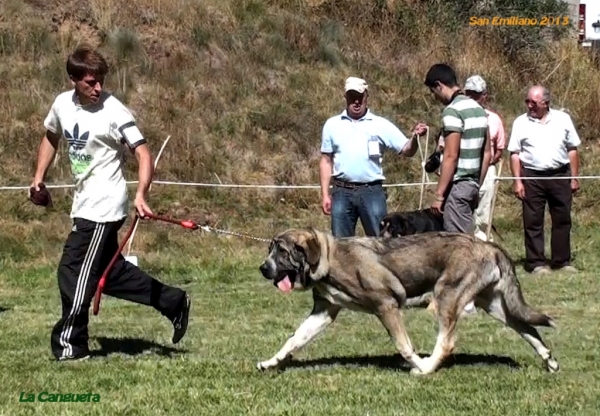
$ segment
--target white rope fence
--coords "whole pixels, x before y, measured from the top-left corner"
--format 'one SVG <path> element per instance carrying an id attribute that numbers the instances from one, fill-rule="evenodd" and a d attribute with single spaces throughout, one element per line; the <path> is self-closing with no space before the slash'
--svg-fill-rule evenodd
<path id="1" fill-rule="evenodd" d="M 280 185 L 258 184 L 233 184 L 213 183 L 166 181 L 156 180 L 152 182 L 155 185 L 186 186 L 199 187 L 235 188 L 258 189 L 320 189 L 320 185 Z M 590 175 L 588 176 L 578 176 L 558 177 L 552 176 L 548 177 L 544 176 L 536 177 L 524 177 L 500 176 L 493 179 L 496 181 L 521 179 L 522 180 L 570 180 L 574 179 L 583 180 L 591 180 L 600 179 L 600 175 Z M 387 184 L 381 185 L 384 187 L 396 188 L 397 187 L 418 187 L 422 186 L 423 182 L 415 182 L 411 183 L 403 183 Z M 0 186 L 0 191 L 10 191 L 29 190 L 30 186 L 21 185 L 17 186 Z M 46 184 L 46 188 L 53 189 L 61 189 L 74 188 L 75 184 Z M 127 181 L 127 185 L 137 184 L 139 181 Z M 425 185 L 434 185 L 438 182 L 426 181 Z"/>
<path id="2" fill-rule="evenodd" d="M 159 185 L 224 188 L 269 189 L 320 189 L 320 185 L 288 185 L 254 184 L 234 184 L 212 183 L 169 181 L 153 180 L 152 184 Z M 421 191 L 419 209 L 422 208 L 424 189 L 425 185 L 435 185 L 438 183 L 429 180 L 429 174 L 425 171 L 426 159 L 428 156 L 429 134 L 429 126 L 426 130 L 425 148 L 422 146 L 420 140 L 418 140 L 418 148 L 421 158 L 422 182 L 404 183 L 383 184 L 382 187 L 393 188 L 412 187 L 421 186 Z M 566 177 L 546 176 L 526 177 L 498 176 L 494 178 L 494 182 L 519 179 L 524 180 L 545 180 L 600 179 L 600 175 L 591 175 L 589 176 L 570 176 Z M 0 186 L 0 191 L 17 191 L 30 189 L 30 185 L 19 185 L 15 186 Z M 45 184 L 46 188 L 51 189 L 65 189 L 77 187 L 75 184 Z M 165 147 L 171 136 L 168 136 L 161 147 L 158 155 L 155 161 L 155 169 Z M 128 185 L 138 184 L 138 181 L 126 181 Z"/>
<path id="3" fill-rule="evenodd" d="M 212 183 L 165 181 L 157 180 L 152 182 L 155 185 L 187 186 L 198 187 L 236 188 L 257 189 L 320 189 L 320 185 L 278 185 L 256 184 L 232 184 Z M 591 176 L 548 177 L 495 177 L 495 181 L 520 179 L 523 180 L 545 180 L 600 179 L 600 175 L 593 175 Z M 413 183 L 406 183 L 384 184 L 383 187 L 411 187 L 422 186 L 422 182 L 415 182 Z M 30 186 L 19 185 L 21 186 L 0 186 L 0 191 L 30 190 Z M 46 184 L 46 188 L 53 189 L 59 189 L 74 188 L 75 184 Z M 139 181 L 127 181 L 127 185 L 137 184 Z M 427 181 L 425 185 L 434 185 L 438 182 L 431 182 Z"/>

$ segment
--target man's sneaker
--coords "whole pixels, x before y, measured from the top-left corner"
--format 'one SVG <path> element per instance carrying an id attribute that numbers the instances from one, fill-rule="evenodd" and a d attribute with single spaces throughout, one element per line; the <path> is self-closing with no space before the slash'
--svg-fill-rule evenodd
<path id="1" fill-rule="evenodd" d="M 534 274 L 550 274 L 551 272 L 551 271 L 548 267 L 544 266 L 536 266 L 531 273 Z"/>
<path id="2" fill-rule="evenodd" d="M 174 318 L 172 322 L 174 327 L 174 332 L 172 340 L 173 343 L 176 344 L 180 341 L 185 334 L 187 330 L 189 314 L 190 309 L 191 305 L 191 301 L 188 295 L 186 293 L 183 306 L 181 310 L 178 315 Z"/>
<path id="3" fill-rule="evenodd" d="M 86 360 L 90 358 L 90 354 L 81 354 L 83 355 L 73 356 L 63 356 L 59 358 L 58 357 L 58 361 L 63 362 L 77 362 Z"/>

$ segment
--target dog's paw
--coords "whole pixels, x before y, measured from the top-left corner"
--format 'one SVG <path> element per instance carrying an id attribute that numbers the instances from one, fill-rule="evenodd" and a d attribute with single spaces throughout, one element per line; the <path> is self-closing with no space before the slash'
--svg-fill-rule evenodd
<path id="1" fill-rule="evenodd" d="M 549 358 L 545 360 L 545 365 L 547 369 L 550 373 L 556 373 L 560 371 L 560 367 L 558 361 L 554 358 L 553 357 L 549 357 Z"/>
<path id="2" fill-rule="evenodd" d="M 292 359 L 292 355 L 290 354 L 285 357 L 286 358 L 281 359 L 274 357 L 268 360 L 257 363 L 256 366 L 257 369 L 263 371 L 271 369 L 283 370 Z"/>
<path id="3" fill-rule="evenodd" d="M 412 368 L 410 372 L 412 376 L 413 375 L 427 375 L 433 373 L 435 370 L 435 363 L 431 361 L 428 356 L 428 358 L 420 359 L 417 366 Z"/>
<path id="4" fill-rule="evenodd" d="M 414 376 L 422 376 L 430 374 L 430 371 L 424 370 L 416 367 L 412 367 L 410 371 L 410 374 Z"/>
<path id="5" fill-rule="evenodd" d="M 272 358 L 272 359 L 260 362 L 256 364 L 256 368 L 261 371 L 278 368 L 282 365 L 282 362 L 274 358 Z"/>

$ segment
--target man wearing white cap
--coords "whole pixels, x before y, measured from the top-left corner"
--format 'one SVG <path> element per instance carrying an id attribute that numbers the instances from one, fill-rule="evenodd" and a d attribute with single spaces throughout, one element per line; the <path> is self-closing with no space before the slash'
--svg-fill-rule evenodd
<path id="1" fill-rule="evenodd" d="M 492 218 L 490 218 L 491 210 L 491 202 L 493 197 L 494 187 L 494 181 L 496 177 L 496 165 L 502 157 L 502 153 L 506 146 L 505 132 L 502 120 L 498 114 L 490 110 L 487 106 L 487 88 L 485 80 L 480 75 L 473 75 L 466 80 L 464 90 L 465 94 L 481 105 L 484 109 L 488 117 L 488 128 L 491 150 L 491 158 L 485 179 L 480 188 L 479 193 L 479 202 L 475 214 L 475 236 L 486 241 L 486 229 Z M 492 235 L 489 240 L 493 240 Z"/>
<path id="2" fill-rule="evenodd" d="M 385 179 L 382 169 L 382 154 L 384 149 L 388 149 L 397 154 L 412 157 L 418 149 L 417 137 L 425 133 L 426 126 L 420 123 L 414 128 L 411 141 L 390 121 L 373 113 L 368 107 L 368 86 L 365 80 L 354 77 L 348 77 L 345 86 L 345 94 L 346 108 L 342 113 L 329 118 L 325 123 L 322 130 L 320 173 L 320 181 L 322 196 L 322 210 L 327 215 L 331 215 L 332 234 L 337 237 L 347 237 L 354 236 L 357 222 L 359 218 L 367 236 L 378 236 L 380 223 L 387 212 L 387 196 L 382 186 Z M 329 192 L 330 182 L 333 182 L 333 190 Z"/>

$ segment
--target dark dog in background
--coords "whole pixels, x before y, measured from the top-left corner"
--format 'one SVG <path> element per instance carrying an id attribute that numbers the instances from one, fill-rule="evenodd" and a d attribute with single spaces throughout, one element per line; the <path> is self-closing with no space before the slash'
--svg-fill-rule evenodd
<path id="1" fill-rule="evenodd" d="M 393 212 L 386 215 L 382 220 L 380 224 L 380 236 L 386 238 L 395 238 L 403 236 L 428 232 L 436 232 L 444 231 L 443 218 L 441 215 L 436 215 L 429 207 L 428 209 L 403 212 Z M 493 224 L 491 229 L 501 238 Z"/>
<path id="2" fill-rule="evenodd" d="M 406 212 L 393 212 L 386 215 L 382 220 L 380 224 L 380 235 L 385 238 L 393 237 L 394 238 L 409 235 L 435 231 L 444 231 L 443 222 L 443 217 L 435 214 L 431 209 L 425 209 Z"/>

